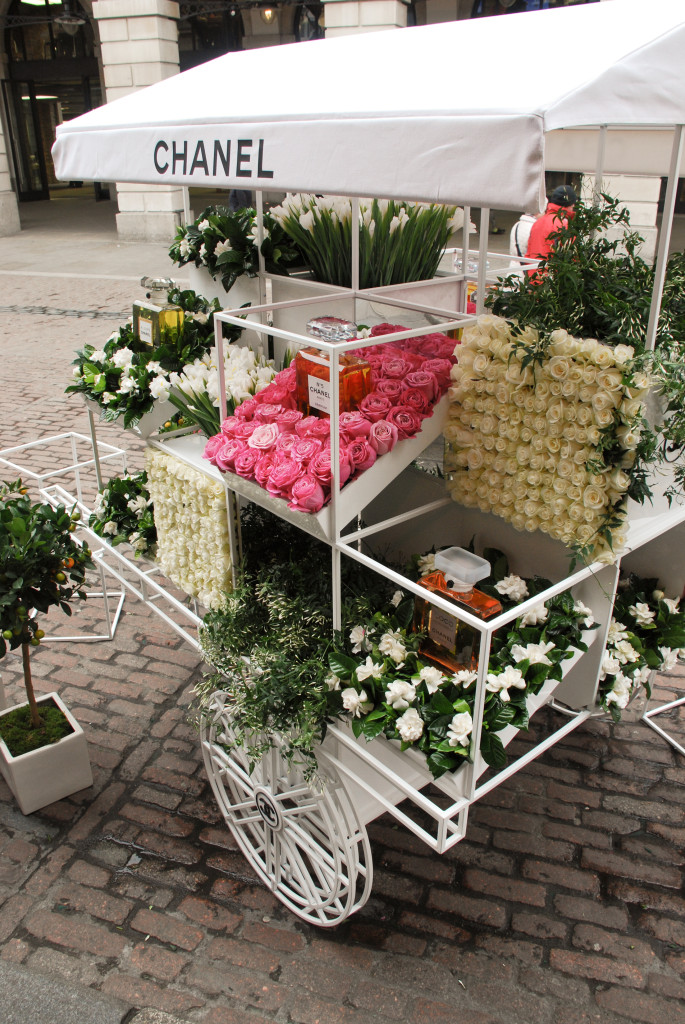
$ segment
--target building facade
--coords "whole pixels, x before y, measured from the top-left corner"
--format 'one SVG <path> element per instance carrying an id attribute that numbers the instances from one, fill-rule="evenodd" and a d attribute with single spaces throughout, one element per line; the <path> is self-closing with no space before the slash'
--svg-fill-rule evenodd
<path id="1" fill-rule="evenodd" d="M 327 0 L 306 2 L 255 0 L 0 0 L 0 89 L 0 236 L 20 230 L 19 204 L 49 198 L 68 188 L 92 190 L 93 199 L 117 202 L 117 231 L 125 239 L 169 240 L 183 217 L 183 196 L 181 188 L 95 182 L 57 182 L 50 155 L 56 125 L 90 109 L 229 51 L 304 41 L 318 37 L 480 17 L 491 17 L 574 3 L 598 2 L 602 0 L 351 0 Z"/>

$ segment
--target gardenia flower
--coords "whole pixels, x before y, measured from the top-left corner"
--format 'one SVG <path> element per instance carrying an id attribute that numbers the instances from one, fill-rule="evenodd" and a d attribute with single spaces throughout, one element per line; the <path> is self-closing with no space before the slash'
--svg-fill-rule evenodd
<path id="1" fill-rule="evenodd" d="M 116 400 L 116 395 L 110 392 L 105 391 L 101 393 L 100 398 L 101 403 L 106 405 Z"/>
<path id="2" fill-rule="evenodd" d="M 117 524 L 113 521 L 108 521 L 103 528 L 103 534 L 110 535 L 116 535 L 118 529 Z"/>
<path id="3" fill-rule="evenodd" d="M 360 682 L 372 676 L 375 680 L 380 679 L 383 673 L 383 665 L 381 664 L 374 663 L 371 656 L 367 656 L 365 663 L 357 667 L 356 672 L 357 677 Z"/>
<path id="4" fill-rule="evenodd" d="M 139 386 L 135 379 L 127 375 L 121 377 L 120 386 L 118 390 L 118 394 L 128 394 L 139 390 Z"/>
<path id="5" fill-rule="evenodd" d="M 429 694 L 435 693 L 438 689 L 447 679 L 440 670 L 433 666 L 426 666 L 421 669 L 418 676 L 418 680 L 425 683 Z"/>
<path id="6" fill-rule="evenodd" d="M 151 394 L 154 399 L 163 402 L 167 401 L 169 397 L 170 389 L 169 381 L 165 377 L 160 375 L 155 377 L 150 381 L 149 388 Z"/>
<path id="7" fill-rule="evenodd" d="M 615 644 L 620 641 L 628 638 L 628 633 L 625 626 L 623 624 L 612 618 L 609 628 L 607 638 L 607 644 Z"/>
<path id="8" fill-rule="evenodd" d="M 401 641 L 401 634 L 392 632 L 383 634 L 378 645 L 380 652 L 391 658 L 398 667 L 403 664 L 407 652 L 406 648 Z"/>
<path id="9" fill-rule="evenodd" d="M 513 602 L 518 603 L 525 599 L 528 595 L 527 585 L 523 579 L 515 575 L 509 575 L 496 584 L 495 588 L 501 595 L 509 597 Z"/>
<path id="10" fill-rule="evenodd" d="M 679 599 L 674 599 L 663 597 L 661 599 L 668 609 L 671 614 L 676 614 L 678 610 L 679 606 Z"/>
<path id="11" fill-rule="evenodd" d="M 416 694 L 414 686 L 407 682 L 402 680 L 394 680 L 385 691 L 385 700 L 389 704 L 396 710 L 401 710 L 407 708 L 414 701 Z"/>
<path id="12" fill-rule="evenodd" d="M 548 652 L 554 649 L 554 642 L 545 642 L 541 643 L 529 643 L 524 647 L 518 644 L 512 645 L 511 652 L 513 659 L 518 663 L 524 660 L 528 660 L 530 665 L 537 664 L 551 665 L 552 663 L 547 656 Z"/>
<path id="13" fill-rule="evenodd" d="M 637 604 L 630 606 L 629 611 L 634 617 L 639 626 L 649 625 L 655 618 L 655 613 L 645 602 L 638 602 Z"/>
<path id="14" fill-rule="evenodd" d="M 617 673 L 612 689 L 605 697 L 605 702 L 607 705 L 614 703 L 621 708 L 626 708 L 631 694 L 632 686 L 631 681 L 621 673 Z"/>
<path id="15" fill-rule="evenodd" d="M 393 595 L 390 602 L 393 607 L 397 608 L 401 602 L 403 597 L 403 593 L 401 590 L 397 590 Z"/>
<path id="16" fill-rule="evenodd" d="M 141 494 L 132 499 L 127 502 L 128 509 L 136 514 L 144 512 L 151 503 L 150 499 L 147 499 Z"/>
<path id="17" fill-rule="evenodd" d="M 463 712 L 454 716 L 448 728 L 446 737 L 451 747 L 467 747 L 469 738 L 472 731 L 473 724 L 471 715 L 467 712 Z"/>
<path id="18" fill-rule="evenodd" d="M 420 576 L 425 576 L 435 571 L 435 553 L 429 553 L 419 558 L 418 563 L 418 569 Z"/>
<path id="19" fill-rule="evenodd" d="M 107 358 L 106 354 L 104 350 L 93 350 L 93 351 L 88 358 L 90 362 L 105 362 Z"/>
<path id="20" fill-rule="evenodd" d="M 338 691 L 340 688 L 341 679 L 334 673 L 330 673 L 326 678 L 325 682 L 329 691 Z"/>
<path id="21" fill-rule="evenodd" d="M 125 347 L 116 351 L 111 358 L 113 365 L 119 368 L 123 368 L 131 366 L 133 358 L 133 352 Z"/>
<path id="22" fill-rule="evenodd" d="M 364 690 L 358 692 L 353 688 L 349 687 L 341 691 L 341 697 L 344 709 L 350 713 L 354 717 L 360 717 L 361 713 L 365 710 L 365 706 L 369 705 L 368 696 Z"/>
<path id="23" fill-rule="evenodd" d="M 622 640 L 614 645 L 615 656 L 620 664 L 624 664 L 636 662 L 639 660 L 639 654 L 631 645 L 628 640 Z"/>
<path id="24" fill-rule="evenodd" d="M 410 708 L 396 720 L 395 725 L 402 740 L 406 742 L 414 742 L 420 738 L 424 729 L 424 724 L 418 712 L 415 708 Z"/>
<path id="25" fill-rule="evenodd" d="M 678 658 L 678 649 L 672 649 L 660 646 L 659 649 L 663 659 L 663 663 L 660 667 L 660 671 L 668 672 L 669 671 L 676 667 Z"/>
<path id="26" fill-rule="evenodd" d="M 531 608 L 521 616 L 520 622 L 521 626 L 528 626 L 541 624 L 548 618 L 548 610 L 545 604 L 541 603 Z"/>
<path id="27" fill-rule="evenodd" d="M 461 685 L 464 689 L 468 689 L 477 679 L 477 673 L 473 671 L 463 669 L 454 673 L 452 677 L 452 682 L 456 685 Z"/>
<path id="28" fill-rule="evenodd" d="M 353 627 L 350 633 L 350 641 L 353 646 L 352 647 L 353 653 L 360 653 L 362 649 L 367 650 L 369 649 L 369 645 L 366 639 L 366 631 L 364 627 L 360 625 Z"/>
<path id="29" fill-rule="evenodd" d="M 493 673 L 488 673 L 486 685 L 487 690 L 494 693 L 499 693 L 500 699 L 504 702 L 510 701 L 509 688 L 526 689 L 526 682 L 521 671 L 511 665 L 507 665 L 503 672 L 499 674 Z"/>
<path id="30" fill-rule="evenodd" d="M 605 650 L 600 669 L 600 679 L 603 680 L 608 675 L 617 675 L 620 670 L 620 663 L 617 657 L 608 650 Z"/>
<path id="31" fill-rule="evenodd" d="M 582 623 L 585 628 L 590 628 L 595 622 L 595 620 L 591 609 L 582 602 L 577 599 L 574 603 L 574 612 L 580 616 L 584 616 Z"/>

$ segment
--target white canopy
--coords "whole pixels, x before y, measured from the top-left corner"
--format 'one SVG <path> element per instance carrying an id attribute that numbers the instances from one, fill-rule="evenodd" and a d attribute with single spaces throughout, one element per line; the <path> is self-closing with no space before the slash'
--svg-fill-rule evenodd
<path id="1" fill-rule="evenodd" d="M 605 125 L 667 127 L 685 123 L 685 5 L 679 0 L 615 0 L 515 15 L 348 36 L 228 54 L 115 101 L 59 126 L 53 155 L 58 178 L 300 191 L 427 200 L 528 210 L 543 198 L 545 133 L 562 128 Z"/>

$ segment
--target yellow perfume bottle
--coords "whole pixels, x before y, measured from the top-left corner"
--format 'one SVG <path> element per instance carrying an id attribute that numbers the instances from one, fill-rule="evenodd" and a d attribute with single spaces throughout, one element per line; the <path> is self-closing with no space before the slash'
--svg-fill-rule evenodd
<path id="1" fill-rule="evenodd" d="M 296 398 L 298 410 L 305 415 L 317 415 L 330 416 L 331 407 L 330 362 L 328 354 L 314 348 L 306 348 L 299 351 L 295 356 L 296 378 Z M 339 378 L 339 412 L 355 411 L 364 397 L 371 389 L 371 370 L 367 361 L 345 352 L 339 358 L 338 364 Z M 321 316 L 307 322 L 307 331 L 311 336 L 333 341 L 348 340 L 357 337 L 357 326 L 353 323 L 333 316 Z"/>
<path id="2" fill-rule="evenodd" d="M 151 346 L 157 345 L 161 342 L 163 332 L 169 329 L 180 329 L 184 319 L 184 311 L 178 306 L 168 301 L 168 291 L 175 286 L 171 279 L 155 279 L 148 277 L 142 277 L 141 284 L 146 290 L 146 301 L 142 300 L 133 303 L 133 332 L 143 342 Z"/>
<path id="3" fill-rule="evenodd" d="M 501 612 L 503 607 L 499 601 L 475 589 L 473 584 L 490 575 L 490 565 L 488 561 L 461 548 L 451 547 L 435 555 L 435 571 L 418 581 L 424 588 L 443 597 L 455 605 L 469 611 L 485 621 Z M 420 653 L 428 659 L 451 671 L 477 668 L 480 633 L 454 616 L 432 605 L 427 598 L 415 597 L 413 628 L 426 634 L 420 645 Z"/>

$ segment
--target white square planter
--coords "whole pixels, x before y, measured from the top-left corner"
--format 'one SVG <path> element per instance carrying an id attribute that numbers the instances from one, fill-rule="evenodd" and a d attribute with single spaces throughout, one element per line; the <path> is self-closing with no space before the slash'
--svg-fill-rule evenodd
<path id="1" fill-rule="evenodd" d="M 58 742 L 15 757 L 11 755 L 5 743 L 0 738 L 0 769 L 23 814 L 29 814 L 45 806 L 91 786 L 93 782 L 85 733 L 56 693 L 50 693 L 39 699 L 39 705 L 52 700 L 66 717 L 73 731 Z M 21 704 L 0 713 L 1 717 Z"/>

